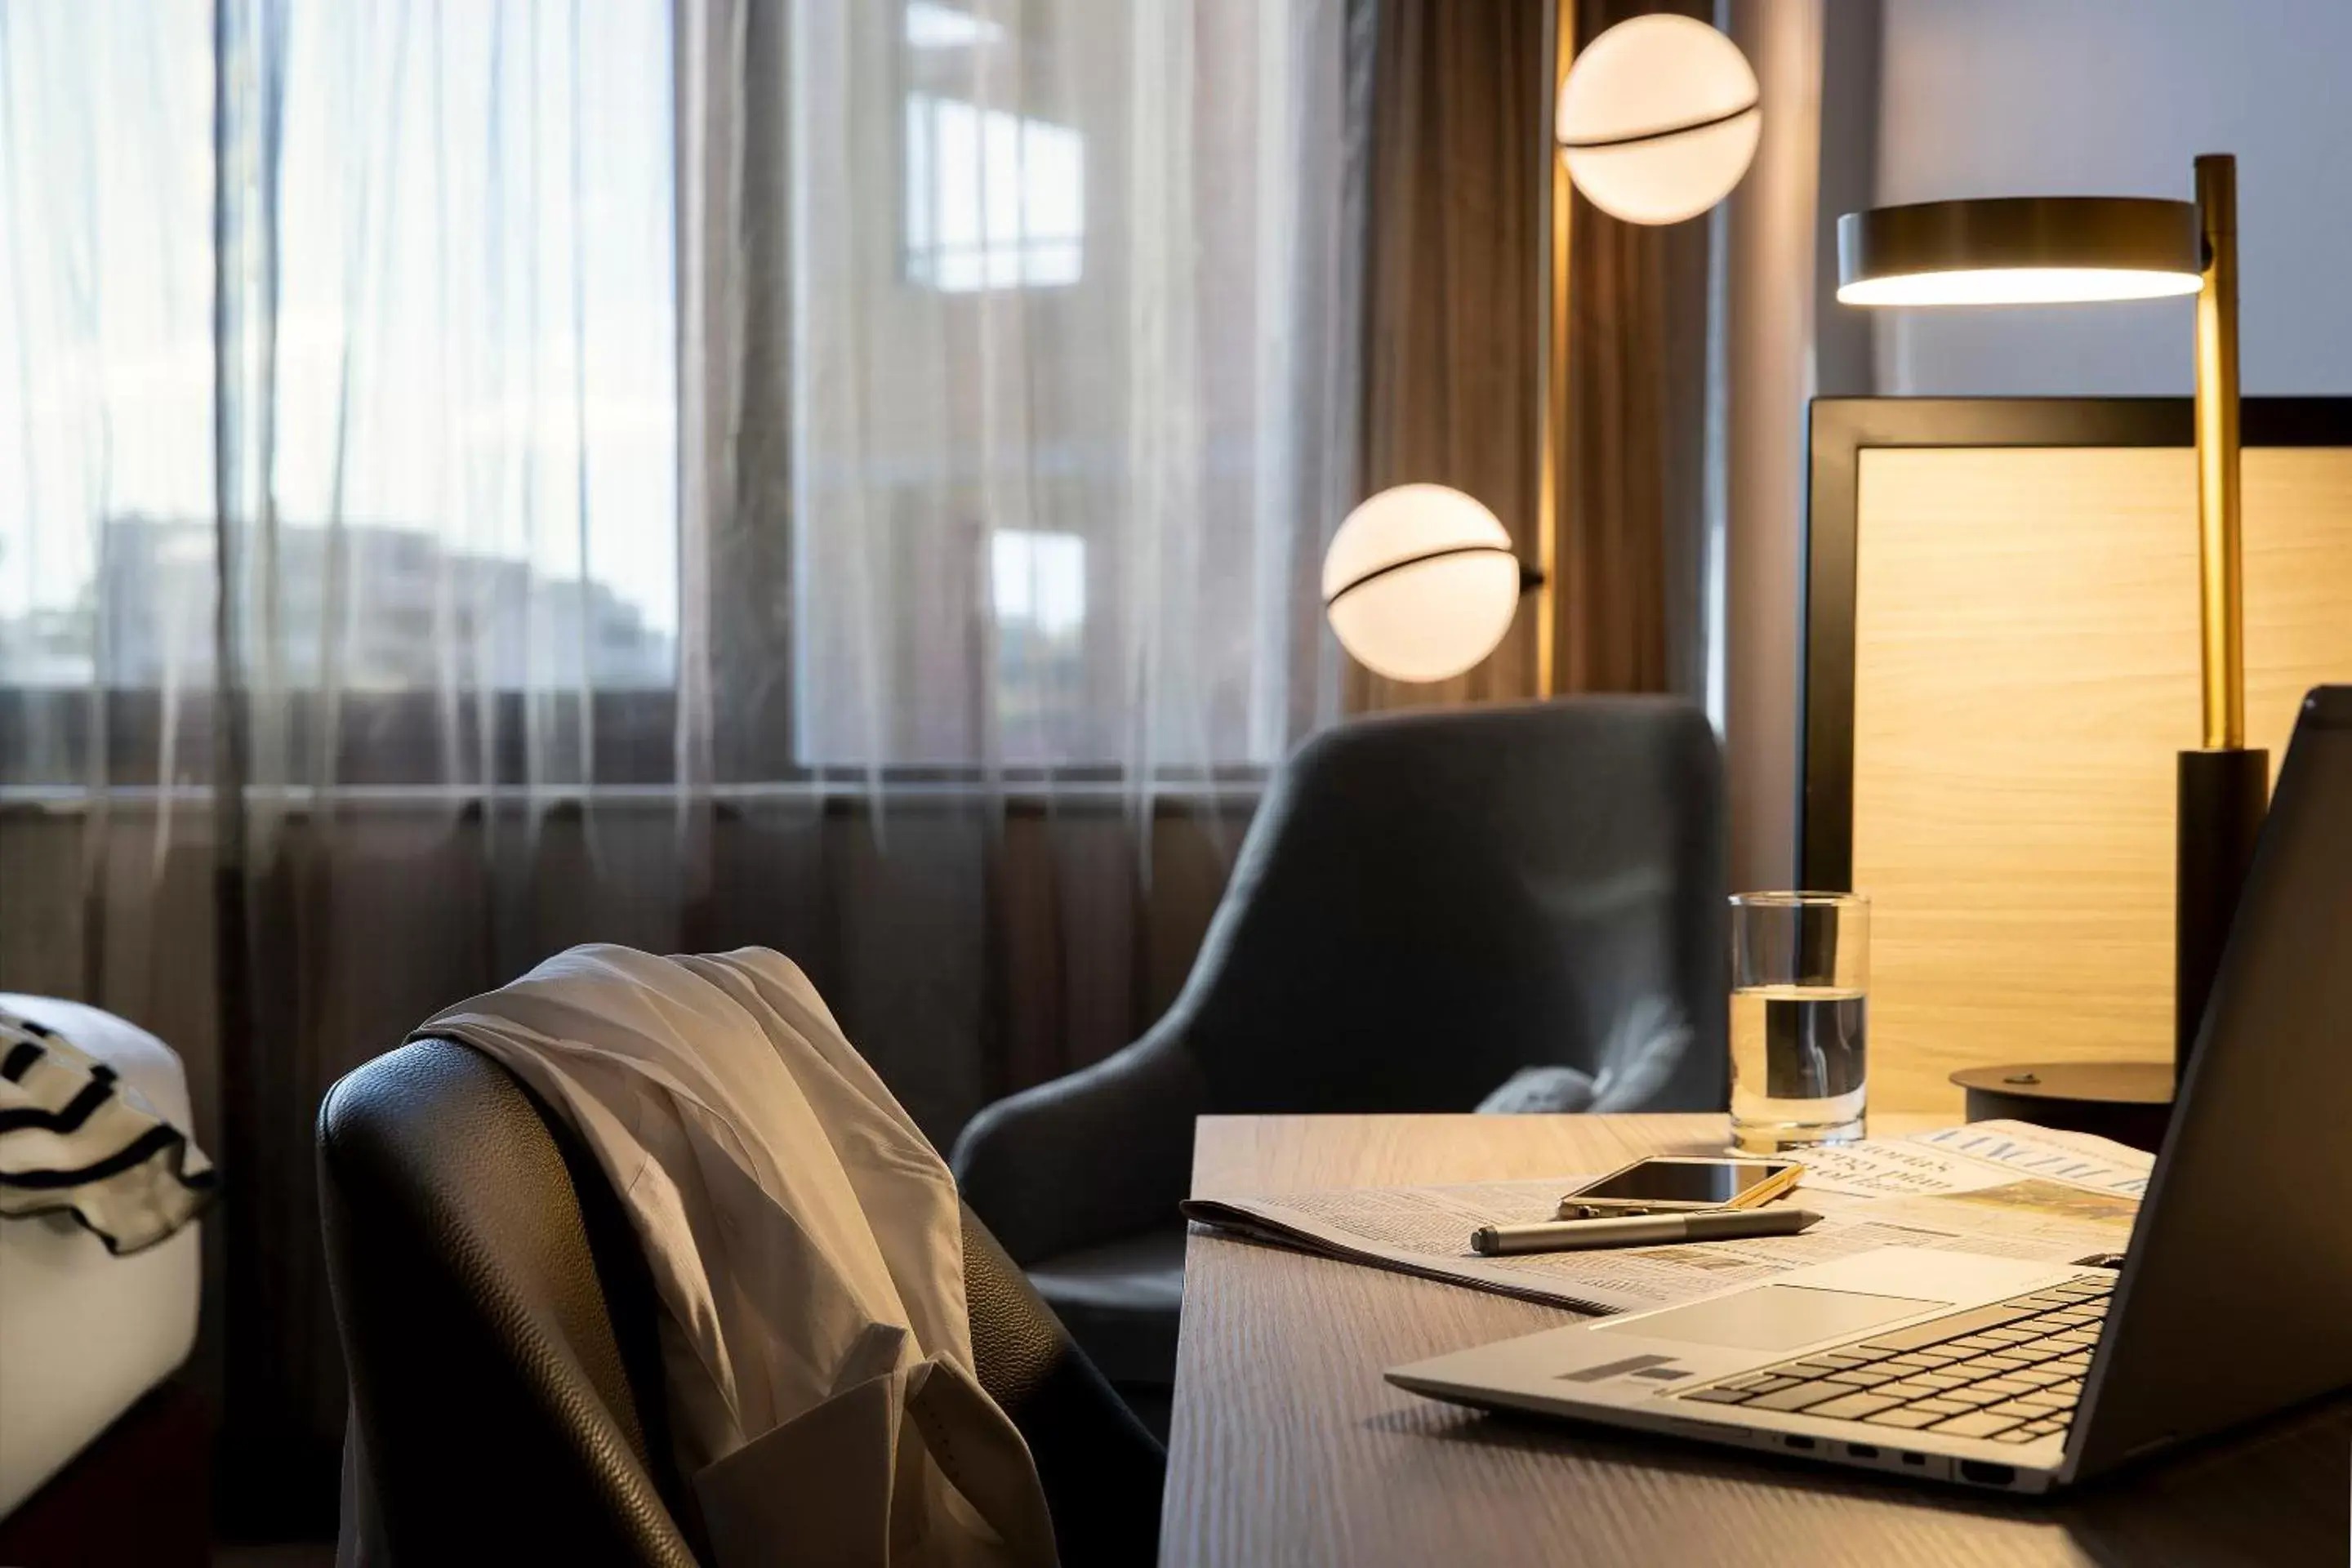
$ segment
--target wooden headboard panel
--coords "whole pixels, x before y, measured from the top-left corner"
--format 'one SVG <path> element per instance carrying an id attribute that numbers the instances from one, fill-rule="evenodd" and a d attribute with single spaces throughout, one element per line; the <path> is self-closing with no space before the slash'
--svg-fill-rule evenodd
<path id="1" fill-rule="evenodd" d="M 1858 399 L 1817 401 L 1813 410 L 1800 859 L 1807 887 L 1859 889 L 1874 898 L 1871 1089 L 1874 1108 L 1958 1112 L 1961 1098 L 1946 1076 L 1960 1067 L 2056 1058 L 2168 1059 L 2170 1054 L 2174 753 L 2199 742 L 2195 490 L 2189 399 Z M 2245 407 L 2244 506 L 2250 744 L 2270 748 L 2273 775 L 2304 690 L 2352 677 L 2352 399 L 2252 399 Z"/>

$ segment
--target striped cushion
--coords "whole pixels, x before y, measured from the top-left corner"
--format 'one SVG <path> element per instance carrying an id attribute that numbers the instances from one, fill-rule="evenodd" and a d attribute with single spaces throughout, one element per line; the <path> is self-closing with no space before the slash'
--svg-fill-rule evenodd
<path id="1" fill-rule="evenodd" d="M 217 1184 L 215 1171 L 183 1130 L 172 1126 L 112 1069 L 44 1025 L 0 1011 L 0 1218 L 63 1211 L 100 1237 L 117 1256 L 137 1252 L 162 1240 L 194 1217 L 209 1202 Z"/>

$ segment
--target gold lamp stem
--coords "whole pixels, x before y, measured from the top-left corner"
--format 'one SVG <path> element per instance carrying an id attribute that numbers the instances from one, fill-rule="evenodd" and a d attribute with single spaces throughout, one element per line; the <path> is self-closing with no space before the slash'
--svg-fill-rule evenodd
<path id="1" fill-rule="evenodd" d="M 2197 317 L 2195 439 L 2199 475 L 2200 564 L 2203 742 L 2206 750 L 2242 749 L 2245 741 L 2243 656 L 2236 197 L 2234 156 L 2208 153 L 2195 159 L 2196 198 L 2202 235 L 2203 266 Z"/>
<path id="2" fill-rule="evenodd" d="M 1570 283 L 1572 193 L 1566 164 L 1553 140 L 1551 110 L 1565 86 L 1577 49 L 1576 0 L 1555 0 L 1546 31 L 1553 45 L 1553 75 L 1543 120 L 1544 155 L 1549 179 L 1543 275 L 1548 286 L 1542 314 L 1545 340 L 1544 380 L 1538 390 L 1540 425 L 1538 510 L 1538 569 L 1542 578 L 1537 604 L 1536 695 L 1547 697 L 1560 694 L 1559 636 L 1564 598 L 1559 561 L 1571 428 L 1570 419 Z"/>

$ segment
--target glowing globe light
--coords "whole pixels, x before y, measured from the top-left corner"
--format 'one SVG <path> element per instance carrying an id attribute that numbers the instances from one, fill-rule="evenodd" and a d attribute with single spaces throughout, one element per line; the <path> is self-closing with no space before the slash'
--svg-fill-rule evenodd
<path id="1" fill-rule="evenodd" d="M 1609 28 L 1579 52 L 1559 93 L 1556 135 L 1572 181 L 1595 205 L 1621 219 L 1646 225 L 1675 223 L 1706 212 L 1730 192 L 1746 172 L 1759 142 L 1761 121 L 1758 79 L 1736 44 L 1715 28 L 1688 16 L 1663 14 L 1638 16 Z"/>
<path id="2" fill-rule="evenodd" d="M 1379 674 L 1402 681 L 1427 683 L 1467 671 L 1496 648 L 1510 625 L 1522 587 L 1522 570 L 1505 528 L 1486 506 L 1461 491 L 1436 484 L 1414 483 L 1386 489 L 1350 511 L 1331 542 L 1323 568 L 1322 591 L 1332 629 L 1351 656 Z"/>

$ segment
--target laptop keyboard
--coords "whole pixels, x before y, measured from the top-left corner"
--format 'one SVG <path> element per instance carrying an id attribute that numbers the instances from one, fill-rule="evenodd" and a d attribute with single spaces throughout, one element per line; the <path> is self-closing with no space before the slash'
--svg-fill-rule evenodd
<path id="1" fill-rule="evenodd" d="M 2018 1444 L 2063 1431 L 2072 1417 L 2103 1324 L 2113 1284 L 2112 1278 L 2074 1281 L 1866 1338 L 1673 1395 L 1682 1400 L 1851 1420 L 1879 1426 Z"/>

